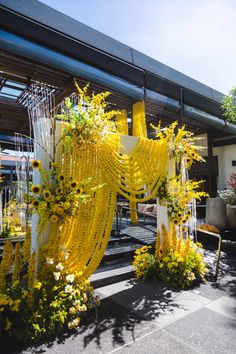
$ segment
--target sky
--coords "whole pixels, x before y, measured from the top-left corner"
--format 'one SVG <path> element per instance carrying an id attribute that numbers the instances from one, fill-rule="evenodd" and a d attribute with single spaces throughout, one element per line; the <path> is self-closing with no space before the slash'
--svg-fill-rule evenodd
<path id="1" fill-rule="evenodd" d="M 236 0 L 42 0 L 40 1 L 107 35 L 122 42 L 183 73 L 223 93 L 227 94 L 232 87 L 236 85 Z"/>

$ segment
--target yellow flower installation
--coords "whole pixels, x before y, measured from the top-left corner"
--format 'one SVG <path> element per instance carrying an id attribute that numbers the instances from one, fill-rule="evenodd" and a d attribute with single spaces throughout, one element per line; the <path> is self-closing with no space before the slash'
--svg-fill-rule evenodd
<path id="1" fill-rule="evenodd" d="M 149 199 L 156 195 L 159 187 L 166 172 L 166 165 L 168 154 L 168 145 L 162 142 L 140 137 L 132 153 L 120 155 L 120 135 L 117 131 L 114 123 L 110 120 L 115 112 L 106 112 L 104 100 L 108 94 L 95 95 L 88 99 L 83 90 L 80 94 L 80 98 L 75 110 L 68 98 L 66 104 L 68 110 L 58 117 L 63 121 L 62 139 L 58 149 L 56 166 L 58 181 L 71 189 L 71 193 L 78 193 L 82 195 L 89 195 L 85 203 L 77 203 L 76 214 L 69 215 L 67 202 L 70 205 L 75 203 L 69 199 L 60 206 L 65 212 L 63 216 L 63 222 L 59 224 L 55 222 L 51 230 L 48 241 L 41 249 L 41 255 L 57 259 L 58 244 L 64 247 L 70 252 L 66 264 L 67 269 L 73 273 L 79 273 L 81 277 L 88 278 L 97 268 L 104 254 L 109 238 L 113 220 L 116 203 L 116 194 L 119 193 L 133 202 L 141 202 Z M 43 203 L 41 217 L 47 224 L 48 218 Z M 60 219 L 61 209 L 55 208 L 51 216 L 55 215 Z M 52 201 L 50 208 L 53 209 L 56 201 Z M 57 189 L 59 199 L 62 192 Z M 47 188 L 51 192 L 53 196 L 53 188 Z M 86 187 L 86 181 L 89 181 L 89 186 Z M 70 183 L 66 182 L 71 179 Z"/>

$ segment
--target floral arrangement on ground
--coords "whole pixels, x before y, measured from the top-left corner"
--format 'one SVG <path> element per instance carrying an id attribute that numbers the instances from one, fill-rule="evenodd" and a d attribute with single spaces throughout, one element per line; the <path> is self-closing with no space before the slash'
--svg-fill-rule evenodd
<path id="1" fill-rule="evenodd" d="M 193 242 L 189 237 L 184 241 L 182 233 L 178 236 L 176 231 L 176 227 L 173 225 L 168 233 L 164 226 L 162 226 L 162 232 L 158 233 L 154 253 L 152 250 L 152 246 L 145 246 L 137 250 L 136 249 L 133 265 L 135 269 L 135 274 L 137 278 L 145 280 L 146 279 L 160 280 L 169 285 L 179 289 L 185 289 L 190 288 L 201 282 L 205 281 L 205 276 L 207 273 L 207 268 L 204 262 L 201 246 L 201 244 Z"/>
<path id="2" fill-rule="evenodd" d="M 96 307 L 99 303 L 99 298 L 94 296 L 93 289 L 88 280 L 82 279 L 76 274 L 69 274 L 63 265 L 68 255 L 66 250 L 60 250 L 61 254 L 61 262 L 56 262 L 51 258 L 45 259 L 42 276 L 37 275 L 35 268 L 36 256 L 34 252 L 30 257 L 30 233 L 28 233 L 22 248 L 18 242 L 14 249 L 12 243 L 8 242 L 5 247 L 0 268 L 0 339 L 3 340 L 11 338 L 18 341 L 30 342 L 48 338 L 53 335 L 56 335 L 68 329 L 74 329 L 78 327 L 82 318 L 91 309 Z M 10 269 L 13 264 L 13 272 L 10 274 Z"/>

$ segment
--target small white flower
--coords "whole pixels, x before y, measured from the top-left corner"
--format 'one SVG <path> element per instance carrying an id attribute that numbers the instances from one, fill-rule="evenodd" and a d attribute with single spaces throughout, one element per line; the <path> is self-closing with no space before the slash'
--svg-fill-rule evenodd
<path id="1" fill-rule="evenodd" d="M 68 293 L 69 294 L 73 292 L 73 286 L 71 285 L 66 285 L 65 288 L 65 293 Z"/>
<path id="2" fill-rule="evenodd" d="M 61 271 L 65 268 L 64 267 L 62 263 L 58 263 L 56 267 L 57 270 Z"/>
<path id="3" fill-rule="evenodd" d="M 60 278 L 60 274 L 62 273 L 58 272 L 53 272 L 54 278 L 57 282 Z"/>
<path id="4" fill-rule="evenodd" d="M 46 257 L 46 263 L 49 264 L 53 264 L 54 263 L 53 259 L 48 257 L 47 259 Z"/>
<path id="5" fill-rule="evenodd" d="M 74 277 L 75 279 L 74 274 L 68 274 L 66 277 L 66 279 L 68 282 L 73 283 L 74 281 Z"/>

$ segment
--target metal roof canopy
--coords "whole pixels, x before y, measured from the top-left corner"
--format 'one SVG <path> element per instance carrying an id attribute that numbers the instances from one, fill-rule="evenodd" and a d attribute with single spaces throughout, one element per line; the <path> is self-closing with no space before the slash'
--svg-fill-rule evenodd
<path id="1" fill-rule="evenodd" d="M 222 112 L 219 105 L 224 95 L 218 92 L 135 50 L 85 25 L 37 1 L 27 0 L 0 0 L 0 9 L 2 13 L 0 20 L 1 27 L 5 29 L 65 54 L 73 58 L 78 59 L 126 80 L 140 87 L 144 87 L 175 99 L 180 100 L 180 88 L 184 89 L 184 103 L 193 106 L 222 118 Z M 41 64 L 11 54 L 3 51 L 2 56 L 2 65 L 7 72 L 21 73 L 25 77 L 30 76 L 33 80 L 35 76 L 40 81 L 52 83 L 58 87 L 63 88 L 61 97 L 66 94 L 73 91 L 72 76 Z M 153 104 L 146 104 L 147 114 L 155 116 L 161 113 L 162 121 L 167 124 L 174 119 L 174 115 L 166 110 Z M 111 102 L 122 108 L 131 109 L 134 100 L 116 92 L 111 97 Z M 209 129 L 208 125 L 185 117 L 184 122 L 190 130 L 200 133 Z M 91 89 L 97 92 L 107 88 L 92 82 Z M 225 134 L 217 130 L 216 137 Z M 83 79 L 79 79 L 79 83 L 83 83 Z"/>

